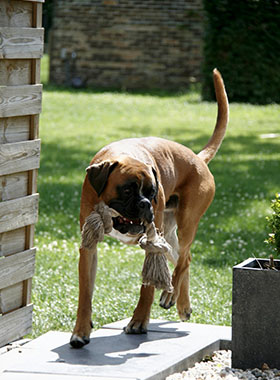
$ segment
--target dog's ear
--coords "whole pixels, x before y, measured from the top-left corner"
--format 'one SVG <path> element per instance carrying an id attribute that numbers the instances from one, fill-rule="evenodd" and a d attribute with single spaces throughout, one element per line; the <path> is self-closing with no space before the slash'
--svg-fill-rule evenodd
<path id="1" fill-rule="evenodd" d="M 156 190 L 155 188 L 156 192 L 154 198 L 155 203 L 157 203 L 158 199 L 158 187 L 159 189 L 158 180 L 157 173 L 155 169 L 154 168 L 153 166 L 152 169 L 155 179 L 156 183 Z"/>
<path id="2" fill-rule="evenodd" d="M 118 162 L 103 161 L 103 162 L 91 165 L 86 169 L 88 177 L 90 183 L 97 193 L 98 197 L 101 195 L 107 183 L 108 179 L 109 176 L 118 164 Z"/>

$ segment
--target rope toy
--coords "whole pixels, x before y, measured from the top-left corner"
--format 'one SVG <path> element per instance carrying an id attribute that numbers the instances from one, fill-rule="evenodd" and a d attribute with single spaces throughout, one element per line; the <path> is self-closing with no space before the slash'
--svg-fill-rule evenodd
<path id="1" fill-rule="evenodd" d="M 84 224 L 82 228 L 82 240 L 81 247 L 88 249 L 94 249 L 98 242 L 104 241 L 104 235 L 110 233 L 113 227 L 112 215 L 111 210 L 104 202 L 101 202 L 95 206 L 94 210 L 86 219 Z"/>
<path id="2" fill-rule="evenodd" d="M 159 289 L 167 290 L 169 292 L 173 291 L 171 280 L 171 276 L 167 262 L 166 254 L 171 253 L 171 246 L 167 242 L 162 235 L 159 234 L 156 228 L 154 222 L 150 223 L 144 223 L 146 230 L 145 234 L 139 239 L 139 243 L 140 247 L 146 251 L 145 259 L 142 270 L 143 285 L 152 285 Z"/>
<path id="3" fill-rule="evenodd" d="M 160 235 L 153 222 L 151 223 L 145 223 L 145 233 L 140 237 L 139 242 L 140 247 L 146 251 L 145 258 L 142 270 L 143 285 L 149 285 L 154 286 L 158 289 L 162 289 L 172 293 L 173 288 L 171 281 L 171 276 L 167 262 L 166 255 L 170 254 L 171 250 L 171 246 L 167 242 L 162 235 Z M 104 235 L 110 233 L 113 227 L 112 217 L 119 215 L 116 211 L 108 207 L 104 202 L 101 202 L 95 206 L 94 210 L 86 219 L 82 229 L 82 240 L 81 247 L 88 249 L 96 249 L 97 243 L 104 240 Z"/>

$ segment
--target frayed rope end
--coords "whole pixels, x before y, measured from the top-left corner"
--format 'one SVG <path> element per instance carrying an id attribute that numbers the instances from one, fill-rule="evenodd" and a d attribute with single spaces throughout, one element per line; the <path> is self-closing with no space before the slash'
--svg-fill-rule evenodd
<path id="1" fill-rule="evenodd" d="M 88 249 L 93 249 L 97 243 L 104 240 L 104 234 L 109 233 L 112 229 L 113 225 L 111 213 L 110 208 L 102 202 L 97 204 L 94 210 L 86 219 L 82 229 L 82 238 L 81 247 Z"/>
<path id="2" fill-rule="evenodd" d="M 139 241 L 140 247 L 146 251 L 146 254 L 143 266 L 142 273 L 143 285 L 147 285 L 154 286 L 158 289 L 162 289 L 172 293 L 173 289 L 170 271 L 168 266 L 167 259 L 165 253 L 170 251 L 171 249 L 170 245 L 166 241 L 163 236 L 159 235 L 155 227 L 153 222 L 146 229 L 146 234 Z"/>

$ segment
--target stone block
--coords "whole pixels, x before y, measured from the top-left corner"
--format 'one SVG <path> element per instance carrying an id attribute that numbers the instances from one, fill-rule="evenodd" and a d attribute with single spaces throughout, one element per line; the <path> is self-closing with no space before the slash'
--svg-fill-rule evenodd
<path id="1" fill-rule="evenodd" d="M 271 368 L 280 368 L 280 336 L 279 332 L 280 320 L 280 303 L 279 299 L 280 291 L 280 271 L 264 269 L 264 265 L 268 260 L 251 258 L 238 265 L 233 268 L 232 320 L 232 366 L 235 368 L 247 369 L 248 368 L 261 368 L 264 362 Z M 275 260 L 275 264 L 280 269 L 280 260 Z"/>

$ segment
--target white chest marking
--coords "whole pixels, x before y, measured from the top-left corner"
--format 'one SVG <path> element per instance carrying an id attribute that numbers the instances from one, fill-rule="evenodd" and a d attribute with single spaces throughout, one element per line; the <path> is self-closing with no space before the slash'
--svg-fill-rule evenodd
<path id="1" fill-rule="evenodd" d="M 111 237 L 115 238 L 120 241 L 126 244 L 137 244 L 137 243 L 139 236 L 139 235 L 132 236 L 127 234 L 123 234 L 113 228 L 111 232 L 108 235 Z"/>

